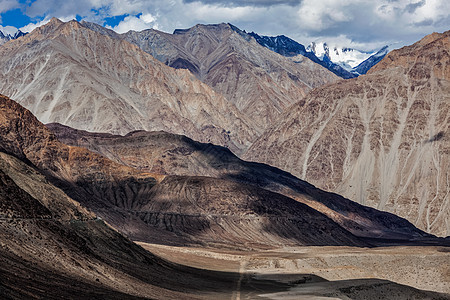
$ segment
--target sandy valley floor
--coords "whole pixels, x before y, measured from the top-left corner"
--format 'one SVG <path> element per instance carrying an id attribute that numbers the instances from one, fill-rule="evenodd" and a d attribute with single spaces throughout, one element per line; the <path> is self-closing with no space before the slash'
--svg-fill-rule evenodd
<path id="1" fill-rule="evenodd" d="M 256 298 L 279 299 L 353 299 L 422 299 L 450 299 L 450 248 L 435 246 L 423 247 L 393 247 L 371 248 L 335 247 L 300 247 L 269 250 L 257 250 L 252 252 L 182 247 L 174 247 L 151 244 L 139 243 L 142 247 L 167 260 L 191 267 L 226 272 L 237 272 L 242 275 L 236 284 L 236 290 L 231 294 L 231 299 L 251 299 Z M 292 286 L 287 291 L 271 293 L 264 291 L 258 293 L 239 290 L 242 280 L 247 282 L 250 278 L 275 281 Z M 433 291 L 438 293 L 426 292 Z"/>

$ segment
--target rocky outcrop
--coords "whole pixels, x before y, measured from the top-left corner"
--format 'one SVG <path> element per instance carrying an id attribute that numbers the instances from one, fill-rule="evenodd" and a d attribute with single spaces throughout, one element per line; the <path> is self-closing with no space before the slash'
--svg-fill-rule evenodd
<path id="1" fill-rule="evenodd" d="M 223 95 L 243 113 L 250 118 L 257 128 L 265 128 L 275 120 L 286 108 L 300 99 L 312 88 L 338 80 L 339 78 L 326 69 L 301 55 L 289 59 L 273 52 L 258 44 L 254 38 L 231 24 L 197 25 L 189 29 L 175 30 L 173 34 L 169 34 L 151 29 L 138 32 L 132 31 L 119 35 L 112 31 L 106 33 L 104 28 L 96 24 L 84 22 L 83 25 L 113 37 L 125 40 L 135 44 L 162 62 L 177 69 L 188 69 L 198 78 Z"/>
<path id="2" fill-rule="evenodd" d="M 0 90 L 29 109 L 43 122 L 59 122 L 80 129 L 124 134 L 136 129 L 163 130 L 186 135 L 205 142 L 212 142 L 226 146 L 240 154 L 260 133 L 250 120 L 220 94 L 214 91 L 185 70 L 175 70 L 164 65 L 134 45 L 122 40 L 114 39 L 91 30 L 74 21 L 65 23 L 54 19 L 48 23 L 22 38 L 10 42 L 0 47 Z"/>
<path id="3" fill-rule="evenodd" d="M 284 169 L 321 188 L 341 194 L 362 204 L 394 213 L 407 219 L 425 231 L 444 236 L 450 234 L 450 173 L 450 136 L 449 132 L 450 116 L 450 31 L 441 34 L 435 33 L 410 46 L 391 52 L 366 75 L 315 90 L 301 101 L 291 107 L 283 117 L 262 135 L 247 152 L 243 158 L 255 161 L 264 162 Z"/>

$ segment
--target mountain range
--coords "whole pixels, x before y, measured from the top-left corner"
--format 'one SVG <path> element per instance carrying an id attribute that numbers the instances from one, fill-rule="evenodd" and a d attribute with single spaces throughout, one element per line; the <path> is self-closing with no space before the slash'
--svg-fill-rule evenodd
<path id="1" fill-rule="evenodd" d="M 125 136 L 120 136 L 101 133 L 91 133 L 74 129 L 58 124 L 48 124 L 47 127 L 63 142 L 72 146 L 82 147 L 103 155 L 118 163 L 138 169 L 144 172 L 182 176 L 205 176 L 222 180 L 222 186 L 226 186 L 224 180 L 242 184 L 246 186 L 253 186 L 292 198 L 319 211 L 347 230 L 360 237 L 372 237 L 398 239 L 419 239 L 428 237 L 424 233 L 416 229 L 408 222 L 393 215 L 365 207 L 336 195 L 326 193 L 284 171 L 267 165 L 243 161 L 237 157 L 226 148 L 209 144 L 200 143 L 183 136 L 179 136 L 163 132 L 149 132 L 141 131 L 130 133 Z M 280 204 L 273 203 L 269 207 L 276 209 Z M 225 196 L 223 202 L 228 197 L 233 200 L 233 196 Z M 224 211 L 234 212 L 229 208 Z M 227 190 L 222 187 L 222 193 Z M 192 196 L 193 200 L 198 197 Z"/>
<path id="2" fill-rule="evenodd" d="M 315 210 L 295 201 L 252 185 L 242 185 L 237 182 L 209 177 L 158 176 L 115 163 L 86 149 L 64 145 L 27 110 L 8 98 L 0 95 L 0 225 L 1 229 L 0 292 L 2 296 L 11 299 L 37 298 L 56 299 L 104 298 L 131 299 L 205 299 L 212 297 L 227 299 L 234 296 L 252 297 L 266 293 L 291 291 L 292 287 L 305 281 L 305 274 L 274 275 L 209 271 L 176 264 L 154 255 L 131 241 L 122 234 L 142 220 L 148 225 L 144 227 L 135 227 L 128 233 L 135 236 L 144 230 L 149 233 L 148 237 L 165 244 L 186 242 L 223 248 L 228 242 L 230 247 L 275 247 L 278 240 L 284 247 L 289 244 L 364 245 L 368 244 Z M 384 280 L 366 281 L 347 281 L 334 283 L 347 288 L 340 292 L 355 299 L 362 293 L 367 296 L 380 293 L 380 287 L 387 293 L 397 293 L 419 299 L 448 299 L 445 294 L 419 290 Z M 112 138 L 119 141 L 124 138 L 101 134 L 87 134 L 54 123 L 53 128 L 67 139 L 71 137 Z M 404 223 L 407 229 L 419 236 L 431 238 L 395 216 L 382 213 L 394 222 L 394 227 Z M 91 210 L 101 212 L 110 222 L 105 222 Z M 178 136 L 162 133 L 173 140 L 181 140 Z M 256 231 L 251 229 L 254 222 L 261 222 Z M 149 215 L 149 210 L 160 209 L 156 215 Z M 192 213 L 190 221 L 181 214 Z M 337 195 L 328 194 L 329 200 L 336 199 Z M 216 213 L 228 213 L 220 219 Z M 199 211 L 206 213 L 202 221 Z M 142 132 L 144 137 L 155 134 Z M 185 138 L 184 143 L 196 144 Z M 73 198 L 82 200 L 82 205 Z M 355 297 L 354 289 L 359 291 Z M 214 203 L 209 202 L 224 199 Z"/>
<path id="3" fill-rule="evenodd" d="M 244 114 L 249 117 L 259 129 L 264 129 L 270 124 L 289 106 L 300 99 L 311 89 L 338 80 L 337 76 L 302 55 L 296 56 L 294 60 L 282 57 L 260 45 L 249 35 L 231 24 L 197 25 L 188 29 L 178 29 L 170 34 L 151 29 L 138 32 L 130 31 L 120 35 L 111 30 L 110 31 L 94 23 L 82 22 L 83 26 L 117 39 L 125 40 L 139 46 L 143 50 L 167 65 L 176 68 L 188 69 L 200 80 L 221 94 Z"/>
<path id="4" fill-rule="evenodd" d="M 230 24 L 199 25 L 170 34 L 151 29 L 120 34 L 94 23 L 52 19 L 49 23 L 0 45 L 0 95 L 0 128 L 0 298 L 14 299 L 33 298 L 58 299 L 96 298 L 105 299 L 249 299 L 263 297 L 329 296 L 346 299 L 387 298 L 448 299 L 448 286 L 447 248 L 449 231 L 450 109 L 450 31 L 431 34 L 417 43 L 385 54 L 389 48 L 350 64 L 325 63 L 335 55 L 315 53 L 284 36 L 266 37 L 247 33 Z M 336 50 L 340 56 L 355 57 L 351 49 Z M 427 256 L 425 262 L 409 265 L 419 255 Z M 353 76 L 366 74 L 343 80 L 344 71 Z M 372 265 L 372 272 L 361 270 Z"/>
<path id="5" fill-rule="evenodd" d="M 72 21 L 65 23 L 53 18 L 49 23 L 22 37 L 0 46 L 0 87 L 3 92 L 17 99 L 44 123 L 57 122 L 77 129 L 123 135 L 134 130 L 160 130 L 227 147 L 244 158 L 274 165 L 329 191 L 336 192 L 360 203 L 398 214 L 427 232 L 443 235 L 447 232 L 448 197 L 445 188 L 446 164 L 432 163 L 431 156 L 426 159 L 443 178 L 436 182 L 433 175 L 421 175 L 424 167 L 413 165 L 411 170 L 393 166 L 403 165 L 400 145 L 445 145 L 445 117 L 434 118 L 433 109 L 424 120 L 427 133 L 419 134 L 409 122 L 417 122 L 420 106 L 414 104 L 425 97 L 413 88 L 419 82 L 429 84 L 435 77 L 422 72 L 417 75 L 398 67 L 391 56 L 382 61 L 394 61 L 390 64 L 379 64 L 362 78 L 336 82 L 337 76 L 296 51 L 302 47 L 287 38 L 263 38 L 259 40 L 277 42 L 282 56 L 264 47 L 255 40 L 256 34 L 248 34 L 230 24 L 202 25 L 168 34 L 151 29 L 140 32 L 131 31 L 122 35 L 93 23 Z M 446 105 L 445 77 L 435 79 L 440 83 L 420 88 L 436 97 L 430 99 L 430 107 Z M 431 59 L 423 63 L 432 66 L 442 62 L 433 56 L 437 50 L 429 46 L 399 55 L 401 59 L 424 51 L 421 55 Z M 381 148 L 363 147 L 362 141 L 373 141 L 374 131 L 388 137 Z M 393 95 L 398 100 L 373 101 L 369 99 Z M 417 188 L 416 180 L 427 182 L 427 189 Z M 349 128 L 335 135 L 331 128 Z M 445 150 L 437 150 L 436 156 L 439 162 Z M 407 161 L 417 157 L 405 152 Z M 419 172 L 418 179 L 412 181 L 413 172 Z M 388 121 L 397 126 L 384 129 Z M 315 107 L 316 102 L 321 107 L 319 113 Z M 367 115 L 360 116 L 358 111 L 365 111 Z M 332 141 L 334 147 L 324 146 Z M 420 150 L 427 155 L 433 152 Z M 357 180 L 362 176 L 368 181 Z M 420 80 L 412 77 L 421 75 Z M 423 141 L 414 140 L 420 136 Z"/>
<path id="6" fill-rule="evenodd" d="M 104 208 L 109 204 L 95 202 L 113 193 L 127 195 L 137 185 L 143 187 L 156 184 L 154 179 L 133 169 L 118 165 L 84 149 L 63 145 L 29 112 L 10 99 L 0 96 L 0 209 L 0 273 L 0 296 L 5 299 L 27 299 L 34 298 L 57 299 L 99 299 L 206 299 L 212 294 L 220 298 L 230 298 L 238 282 L 243 290 L 274 291 L 273 287 L 276 282 L 249 276 L 243 282 L 240 274 L 208 271 L 196 269 L 171 263 L 152 254 L 134 243 L 78 202 L 68 196 L 68 190 L 85 199 L 84 204 Z M 287 290 L 290 284 L 278 284 L 277 290 Z M 163 242 L 165 235 L 160 232 L 155 236 Z M 109 211 L 119 219 L 123 218 L 120 213 Z M 90 188 L 92 195 L 85 194 Z M 64 189 L 59 188 L 54 184 L 61 185 Z M 133 183 L 130 178 L 137 180 Z"/>
<path id="7" fill-rule="evenodd" d="M 30 109 L 42 122 L 58 122 L 80 129 L 124 134 L 136 129 L 155 130 L 163 130 L 186 135 L 202 141 L 225 145 L 237 153 L 248 147 L 259 132 L 249 118 L 243 114 L 223 96 L 198 80 L 188 70 L 175 70 L 159 62 L 136 46 L 125 41 L 112 39 L 89 29 L 74 21 L 65 23 L 53 18 L 50 22 L 22 38 L 11 41 L 0 48 L 0 89 L 6 94 L 17 99 L 21 104 Z"/>

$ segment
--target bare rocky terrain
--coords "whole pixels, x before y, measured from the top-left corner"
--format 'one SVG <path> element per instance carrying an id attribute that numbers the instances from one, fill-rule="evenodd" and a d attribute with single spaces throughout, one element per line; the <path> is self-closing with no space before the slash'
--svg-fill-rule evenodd
<path id="1" fill-rule="evenodd" d="M 0 296 L 6 299 L 20 299 L 35 298 L 58 299 L 102 298 L 113 299 L 208 299 L 212 296 L 219 299 L 230 299 L 239 284 L 239 290 L 248 293 L 286 291 L 292 284 L 268 278 L 247 277 L 244 283 L 239 272 L 216 272 L 192 268 L 168 262 L 153 255 L 126 238 L 96 215 L 93 211 L 105 212 L 109 208 L 109 214 L 103 214 L 112 225 L 120 225 L 120 220 L 126 223 L 128 217 L 122 205 L 140 206 L 132 201 L 139 191 L 145 195 L 139 199 L 152 200 L 142 204 L 171 207 L 159 207 L 159 213 L 163 215 L 180 204 L 179 200 L 169 198 L 177 189 L 165 189 L 166 179 L 117 164 L 105 158 L 81 148 L 67 146 L 59 142 L 30 112 L 3 95 L 0 99 L 0 249 Z M 300 214 L 290 213 L 297 218 L 297 222 L 287 221 L 278 223 L 278 227 L 270 227 L 270 222 L 259 222 L 268 225 L 268 229 L 283 231 L 272 233 L 270 243 L 293 240 L 292 244 L 316 242 L 363 245 L 358 239 L 321 214 L 279 195 L 270 195 L 260 199 L 261 204 L 255 208 L 265 210 L 260 219 L 269 219 L 280 212 L 271 213 L 263 203 L 266 199 L 279 200 L 292 203 L 289 209 L 300 209 Z M 234 185 L 235 192 L 229 191 L 236 202 L 225 202 L 232 206 L 252 204 L 257 205 L 258 191 L 252 196 L 239 186 Z M 316 234 L 304 234 L 297 229 L 297 239 L 283 228 L 287 224 L 291 224 L 290 229 L 301 228 L 301 216 L 315 219 L 306 222 L 309 228 L 316 222 L 327 232 Z M 174 222 L 170 225 L 173 232 L 200 225 L 195 220 L 184 226 Z M 160 243 L 170 231 L 166 229 L 153 232 Z M 225 226 L 221 238 L 230 239 L 233 233 Z M 127 199 L 131 202 L 113 205 L 107 201 Z M 213 234 L 203 238 L 204 244 L 210 240 L 217 243 Z M 246 225 L 243 218 L 237 218 L 241 231 Z M 244 194 L 248 202 L 240 204 L 243 198 L 239 193 Z M 80 204 L 68 195 L 84 200 Z M 227 182 L 219 182 L 225 189 Z M 236 214 L 234 208 L 228 214 Z M 177 182 L 177 178 L 172 176 L 171 180 Z M 330 232 L 335 242 L 330 241 Z M 287 205 L 281 204 L 279 210 Z M 256 238 L 253 243 L 261 242 Z M 220 206 L 211 206 L 220 210 Z"/>
<path id="2" fill-rule="evenodd" d="M 314 90 L 302 100 L 294 105 L 256 141 L 243 157 L 248 160 L 267 163 L 285 170 L 323 189 L 335 192 L 362 204 L 390 212 L 405 218 L 422 230 L 442 236 L 450 235 L 450 160 L 450 137 L 449 133 L 450 115 L 450 31 L 441 34 L 435 33 L 410 46 L 391 52 L 366 75 Z"/>
<path id="3" fill-rule="evenodd" d="M 246 282 L 241 282 L 239 272 L 215 272 L 171 263 L 152 254 L 129 240 L 96 216 L 71 199 L 60 189 L 51 184 L 36 168 L 10 155 L 0 151 L 0 298 L 5 299 L 209 299 L 213 297 L 219 299 L 231 299 L 238 283 L 241 291 L 249 293 L 265 291 L 272 292 L 287 290 L 291 284 L 271 279 L 247 278 Z"/>
<path id="4" fill-rule="evenodd" d="M 0 299 L 379 299 L 450 299 L 449 238 L 438 238 L 428 232 L 445 236 L 449 225 L 449 91 L 449 33 L 431 35 L 409 47 L 394 51 L 366 76 L 327 86 L 337 78 L 304 58 L 288 60 L 262 47 L 244 32 L 229 24 L 201 25 L 167 34 L 151 30 L 120 35 L 90 23 L 52 21 L 27 35 L 0 45 L 0 91 L 18 98 L 20 104 L 0 94 Z M 242 160 L 233 153 L 241 155 L 265 129 L 269 128 L 245 154 L 248 159 L 271 163 L 292 173 L 265 164 Z M 337 191 L 363 205 L 326 190 Z M 305 95 L 303 101 L 290 105 Z"/>
<path id="5" fill-rule="evenodd" d="M 156 175 L 118 164 L 88 150 L 63 144 L 27 110 L 3 95 L 0 99 L 0 225 L 1 229 L 0 296 L 7 299 L 43 298 L 54 299 L 106 298 L 111 299 L 262 299 L 266 298 L 285 299 L 304 292 L 306 278 L 313 278 L 315 294 L 343 296 L 351 299 L 394 291 L 400 295 L 399 299 L 449 299 L 446 295 L 416 289 L 386 280 L 340 281 L 329 282 L 318 276 L 280 268 L 287 254 L 278 253 L 274 247 L 309 245 L 344 245 L 363 246 L 367 244 L 312 208 L 281 195 L 257 187 L 223 179 L 203 177 Z M 227 249 L 272 249 L 268 257 L 275 256 L 276 267 L 281 273 L 273 272 L 271 260 L 264 259 L 255 265 L 242 264 L 242 255 L 236 256 L 237 250 L 229 250 L 232 254 L 206 263 L 203 259 L 184 260 L 182 255 L 177 254 L 178 261 L 163 255 L 155 256 L 124 237 L 119 231 L 135 238 L 145 230 L 135 220 L 141 220 L 146 232 L 159 244 L 178 244 L 176 248 L 160 247 L 155 249 L 181 249 L 180 244 Z M 229 258 L 239 257 L 239 269 L 230 271 Z M 433 256 L 435 265 L 440 263 L 441 256 Z M 438 268 L 434 270 L 435 278 L 442 270 Z M 310 286 L 305 295 L 312 295 Z"/>
<path id="6" fill-rule="evenodd" d="M 198 140 L 227 146 L 238 154 L 247 148 L 260 132 L 252 121 L 221 95 L 199 80 L 187 70 L 176 70 L 163 64 L 131 43 L 121 40 L 114 39 L 91 30 L 74 21 L 65 23 L 53 18 L 48 24 L 38 28 L 24 37 L 8 42 L 0 47 L 0 89 L 2 93 L 17 100 L 21 104 L 29 109 L 43 122 L 57 122 L 81 129 L 96 131 L 125 134 L 135 129 L 162 130 L 187 135 Z"/>
<path id="7" fill-rule="evenodd" d="M 311 89 L 325 84 L 337 81 L 339 77 L 320 65 L 301 55 L 291 58 L 284 57 L 262 46 L 250 35 L 231 24 L 197 25 L 188 29 L 178 29 L 171 34 L 152 29 L 137 32 L 131 31 L 120 35 L 93 23 L 84 22 L 83 25 L 113 38 L 125 40 L 136 45 L 162 62 L 177 69 L 188 69 L 198 78 L 219 93 L 223 95 L 243 113 L 251 119 L 256 128 L 261 129 L 265 128 L 278 118 L 290 105 L 298 101 Z"/>

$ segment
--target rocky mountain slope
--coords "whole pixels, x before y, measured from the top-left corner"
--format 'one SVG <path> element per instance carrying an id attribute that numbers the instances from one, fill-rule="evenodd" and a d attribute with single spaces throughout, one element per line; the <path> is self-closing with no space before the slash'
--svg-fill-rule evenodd
<path id="1" fill-rule="evenodd" d="M 257 295 L 287 291 L 305 277 L 303 274 L 295 275 L 256 276 L 248 273 L 207 271 L 178 265 L 153 255 L 125 238 L 67 196 L 64 192 L 52 185 L 34 167 L 0 151 L 0 262 L 0 298 L 5 299 L 136 299 L 219 299 L 229 299 L 239 295 L 246 298 L 253 298 Z M 397 293 L 423 299 L 440 297 L 447 300 L 446 295 L 416 290 L 407 286 L 401 286 L 392 282 L 382 281 L 384 292 L 389 288 L 395 288 Z M 361 290 L 360 283 L 346 280 L 347 291 L 342 293 L 350 297 L 353 289 Z M 365 281 L 364 292 L 374 294 L 380 288 L 380 284 L 369 285 Z"/>
<path id="2" fill-rule="evenodd" d="M 83 148 L 67 146 L 58 141 L 56 137 L 29 112 L 8 98 L 2 97 L 0 103 L 0 151 L 16 157 L 33 165 L 44 174 L 49 181 L 61 189 L 69 196 L 91 210 L 114 227 L 134 240 L 172 244 L 190 244 L 223 245 L 231 247 L 271 247 L 276 245 L 367 245 L 321 213 L 288 197 L 250 185 L 229 180 L 195 176 L 164 176 L 139 171 L 133 168 L 121 165 Z"/>
<path id="3" fill-rule="evenodd" d="M 0 298 L 5 299 L 29 299 L 34 298 L 57 299 L 103 298 L 114 299 L 139 299 L 146 298 L 177 299 L 201 299 L 201 294 L 221 290 L 231 292 L 239 275 L 222 274 L 200 271 L 175 265 L 156 257 L 125 238 L 75 201 L 67 196 L 65 192 L 55 186 L 28 161 L 5 153 L 3 147 L 0 153 L 0 257 Z M 22 120 L 31 127 L 33 118 Z M 20 123 L 13 119 L 17 129 L 23 129 Z M 0 106 L 3 113 L 5 101 L 2 97 Z M 2 125 L 2 137 L 6 134 Z M 2 139 L 2 147 L 6 144 Z"/>
<path id="4" fill-rule="evenodd" d="M 65 23 L 53 18 L 49 23 L 35 30 L 21 39 L 14 40 L 0 47 L 0 90 L 5 94 L 12 97 L 28 108 L 43 122 L 58 122 L 82 129 L 123 134 L 136 129 L 161 130 L 187 135 L 202 141 L 224 145 L 238 153 L 245 149 L 258 134 L 253 122 L 222 96 L 197 79 L 187 70 L 175 70 L 164 65 L 134 45 L 122 40 L 113 39 L 89 29 L 75 21 Z"/>
<path id="5" fill-rule="evenodd" d="M 162 132 L 149 132 L 141 131 L 130 133 L 125 136 L 120 136 L 101 133 L 93 133 L 77 130 L 58 124 L 48 124 L 47 127 L 63 142 L 70 145 L 84 147 L 101 154 L 119 163 L 147 172 L 185 176 L 205 176 L 217 178 L 262 188 L 284 195 L 307 205 L 321 212 L 357 236 L 368 237 L 399 239 L 420 239 L 428 236 L 407 221 L 389 213 L 381 212 L 358 204 L 335 194 L 326 193 L 284 171 L 262 164 L 246 162 L 233 155 L 228 149 L 218 146 L 196 142 L 186 137 Z M 222 194 L 217 197 L 229 197 L 229 190 L 224 188 L 229 184 L 223 183 Z M 270 206 L 275 209 L 277 205 Z M 202 206 L 210 207 L 203 203 Z"/>
<path id="6" fill-rule="evenodd" d="M 260 128 L 265 128 L 279 116 L 287 107 L 301 98 L 312 88 L 335 81 L 339 78 L 319 65 L 301 55 L 291 59 L 285 58 L 259 45 L 250 35 L 230 24 L 202 25 L 197 25 L 189 29 L 177 30 L 170 34 L 151 29 L 138 32 L 131 31 L 121 35 L 93 23 L 84 22 L 83 25 L 114 38 L 123 39 L 135 44 L 159 60 L 172 67 L 190 70 L 195 76 L 223 95 Z"/>
<path id="7" fill-rule="evenodd" d="M 393 213 L 406 218 L 423 230 L 443 236 L 450 234 L 450 160 L 450 139 L 449 135 L 450 113 L 450 31 L 441 34 L 435 33 L 410 46 L 391 52 L 366 75 L 315 90 L 301 101 L 291 107 L 280 120 L 264 133 L 245 155 L 246 159 L 267 163 L 284 169 L 326 190 L 333 191 L 360 203 Z"/>
<path id="8" fill-rule="evenodd" d="M 355 67 L 354 66 L 354 71 L 358 73 L 359 74 L 366 74 L 370 69 L 381 61 L 391 50 L 390 46 L 385 46 Z"/>

